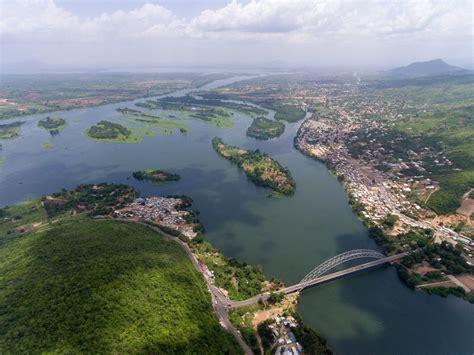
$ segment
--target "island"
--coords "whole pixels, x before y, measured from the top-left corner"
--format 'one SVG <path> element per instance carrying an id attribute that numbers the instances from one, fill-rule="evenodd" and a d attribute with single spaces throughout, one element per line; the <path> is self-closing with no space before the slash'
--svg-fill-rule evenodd
<path id="1" fill-rule="evenodd" d="M 285 128 L 285 124 L 279 121 L 273 120 L 268 119 L 263 117 L 258 117 L 253 120 L 251 125 L 247 130 L 246 135 L 252 137 L 263 140 L 267 140 L 273 138 L 279 137 L 284 132 Z"/>
<path id="2" fill-rule="evenodd" d="M 266 154 L 258 150 L 250 151 L 231 145 L 225 144 L 221 138 L 215 137 L 212 141 L 213 148 L 223 157 L 238 165 L 255 184 L 272 189 L 274 192 L 285 195 L 290 195 L 294 193 L 295 188 L 295 184 L 291 175 L 288 169 L 282 166 L 275 160 Z"/>
<path id="3" fill-rule="evenodd" d="M 42 119 L 38 122 L 38 126 L 47 130 L 53 135 L 58 133 L 63 130 L 67 126 L 67 122 L 64 118 L 56 117 L 52 117 L 48 116 L 48 117 Z"/>
<path id="4" fill-rule="evenodd" d="M 146 180 L 150 181 L 154 183 L 159 184 L 167 182 L 176 181 L 180 180 L 180 175 L 171 173 L 161 170 L 146 169 L 148 170 L 133 172 L 133 177 L 136 179 L 141 181 Z"/>
<path id="5" fill-rule="evenodd" d="M 85 134 L 89 138 L 96 141 L 107 142 L 114 142 L 135 143 L 139 142 L 142 138 L 136 134 L 130 129 L 120 124 L 104 120 L 101 120 L 95 125 L 86 130 Z"/>
<path id="6" fill-rule="evenodd" d="M 6 124 L 1 124 L 0 127 L 0 139 L 13 139 L 19 137 L 21 133 L 21 126 L 26 122 L 22 121 L 16 121 L 18 122 L 14 122 Z"/>

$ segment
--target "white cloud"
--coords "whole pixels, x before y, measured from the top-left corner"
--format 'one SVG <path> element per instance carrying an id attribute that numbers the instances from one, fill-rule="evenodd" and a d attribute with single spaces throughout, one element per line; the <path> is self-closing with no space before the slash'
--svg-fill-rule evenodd
<path id="1" fill-rule="evenodd" d="M 233 0 L 226 5 L 214 10 L 205 10 L 191 18 L 178 17 L 173 11 L 156 4 L 148 3 L 130 11 L 119 10 L 87 18 L 79 16 L 60 7 L 52 0 L 3 0 L 1 4 L 0 31 L 2 46 L 10 45 L 16 48 L 23 45 L 22 54 L 28 46 L 40 48 L 42 43 L 69 45 L 72 49 L 74 43 L 81 46 L 81 54 L 86 50 L 88 45 L 92 48 L 100 48 L 104 51 L 109 47 L 123 48 L 124 43 L 141 52 L 150 51 L 150 46 L 178 53 L 175 47 L 187 45 L 195 52 L 204 43 L 217 52 L 223 43 L 228 48 L 239 49 L 239 53 L 253 45 L 265 46 L 284 57 L 293 46 L 304 45 L 317 47 L 324 51 L 332 51 L 338 55 L 345 52 L 343 48 L 375 48 L 379 44 L 396 46 L 410 42 L 420 53 L 428 42 L 430 50 L 437 46 L 436 53 L 441 53 L 443 44 L 452 51 L 454 43 L 472 50 L 473 19 L 472 14 L 472 4 L 470 0 L 302 0 L 255 0 L 245 1 Z"/>

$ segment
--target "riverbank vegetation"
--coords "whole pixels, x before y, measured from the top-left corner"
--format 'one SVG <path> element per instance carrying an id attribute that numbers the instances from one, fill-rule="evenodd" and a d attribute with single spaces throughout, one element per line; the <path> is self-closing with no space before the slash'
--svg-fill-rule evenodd
<path id="1" fill-rule="evenodd" d="M 400 279 L 410 288 L 426 285 L 437 282 L 449 281 L 445 275 L 452 275 L 456 276 L 464 274 L 474 274 L 474 267 L 468 264 L 462 254 L 462 248 L 456 247 L 445 241 L 441 243 L 436 243 L 433 238 L 433 232 L 429 230 L 413 230 L 407 233 L 401 233 L 394 235 L 390 235 L 385 232 L 380 227 L 374 226 L 369 226 L 369 236 L 385 249 L 388 253 L 395 254 L 411 250 L 411 254 L 403 258 L 401 263 L 397 264 L 397 268 Z M 442 287 L 441 291 L 431 290 L 431 287 L 422 287 L 421 289 L 431 294 L 437 294 L 444 295 L 447 293 L 459 296 L 474 304 L 474 294 L 467 294 L 463 289 L 461 293 L 456 290 L 443 290 L 450 287 Z M 421 267 L 426 271 L 421 272 L 416 270 Z"/>
<path id="2" fill-rule="evenodd" d="M 1 124 L 0 127 L 0 139 L 13 139 L 19 137 L 21 133 L 21 126 L 26 122 L 22 121 L 16 121 L 18 122 L 14 122 L 6 124 Z"/>
<path id="3" fill-rule="evenodd" d="M 214 273 L 215 282 L 216 286 L 220 287 L 226 290 L 230 299 L 237 300 L 243 300 L 261 293 L 271 284 L 267 281 L 263 273 L 261 266 L 253 266 L 249 264 L 240 262 L 235 259 L 226 257 L 212 246 L 211 244 L 203 240 L 202 237 L 196 237 L 189 243 L 194 252 L 197 254 L 200 261 L 208 266 L 210 270 Z M 276 280 L 272 280 L 275 285 L 280 284 Z"/>
<path id="4" fill-rule="evenodd" d="M 256 117 L 253 121 L 250 127 L 246 131 L 247 136 L 253 137 L 259 139 L 266 140 L 278 137 L 283 134 L 285 128 L 285 124 L 279 121 L 273 120 L 268 119 L 263 117 Z"/>
<path id="5" fill-rule="evenodd" d="M 98 221 L 69 217 L 40 232 L 32 232 L 12 239 L 1 232 L 0 240 L 10 239 L 8 243 L 0 243 L 0 306 L 2 310 L 0 317 L 0 352 L 25 353 L 195 353 L 227 353 L 238 354 L 240 350 L 230 335 L 222 329 L 214 315 L 209 294 L 202 278 L 178 244 L 166 240 L 157 233 L 141 225 L 114 221 Z"/>
<path id="6" fill-rule="evenodd" d="M 165 182 L 176 181 L 180 180 L 180 175 L 171 173 L 161 170 L 146 169 L 146 170 L 133 172 L 133 177 L 138 180 L 142 181 L 147 180 L 157 184 L 163 183 Z"/>
<path id="7" fill-rule="evenodd" d="M 115 142 L 132 143 L 136 143 L 140 141 L 141 137 L 133 132 L 131 129 L 120 124 L 104 120 L 101 120 L 95 125 L 87 129 L 85 133 L 87 137 L 93 140 L 104 142 Z"/>
<path id="8" fill-rule="evenodd" d="M 45 129 L 49 131 L 52 135 L 57 134 L 61 131 L 66 128 L 67 124 L 67 122 L 64 118 L 56 117 L 51 117 L 49 116 L 40 120 L 38 123 L 38 127 L 44 128 Z"/>
<path id="9" fill-rule="evenodd" d="M 224 143 L 221 138 L 215 137 L 212 141 L 213 147 L 218 154 L 236 164 L 244 171 L 251 181 L 258 185 L 269 188 L 279 193 L 286 195 L 294 194 L 295 184 L 288 169 L 283 167 L 275 160 L 259 150 L 253 151 L 249 151 L 233 146 Z"/>

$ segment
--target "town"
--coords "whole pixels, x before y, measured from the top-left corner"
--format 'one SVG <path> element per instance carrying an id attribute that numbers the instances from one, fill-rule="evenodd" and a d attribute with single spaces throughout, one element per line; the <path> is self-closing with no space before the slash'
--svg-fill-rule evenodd
<path id="1" fill-rule="evenodd" d="M 176 231 L 190 239 L 192 239 L 198 235 L 194 228 L 199 224 L 195 222 L 191 212 L 181 208 L 184 202 L 182 198 L 164 197 L 147 197 L 145 198 L 138 198 L 123 208 L 117 209 L 113 212 L 115 217 L 130 220 L 135 220 L 149 222 L 159 226 L 168 228 Z"/>

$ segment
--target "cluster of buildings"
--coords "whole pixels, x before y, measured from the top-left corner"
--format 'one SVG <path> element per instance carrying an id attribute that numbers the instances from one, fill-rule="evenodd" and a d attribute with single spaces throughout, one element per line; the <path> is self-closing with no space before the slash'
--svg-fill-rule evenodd
<path id="1" fill-rule="evenodd" d="M 296 328 L 298 325 L 295 319 L 291 316 L 286 317 L 278 316 L 274 319 L 274 323 L 270 324 L 269 327 L 272 331 L 276 344 L 275 355 L 297 355 L 303 353 L 303 347 L 298 343 L 296 338 L 291 328 Z"/>
<path id="2" fill-rule="evenodd" d="M 358 203 L 362 204 L 366 208 L 361 213 L 364 217 L 378 224 L 389 214 L 397 216 L 399 220 L 399 232 L 406 232 L 413 228 L 432 229 L 443 239 L 456 243 L 461 236 L 456 232 L 446 227 L 424 218 L 427 212 L 409 198 L 414 186 L 429 191 L 435 191 L 438 185 L 422 175 L 411 178 L 401 178 L 388 172 L 383 172 L 362 159 L 355 159 L 348 150 L 347 144 L 354 129 L 353 125 L 347 125 L 330 119 L 320 118 L 316 120 L 308 120 L 303 123 L 296 138 L 296 146 L 306 153 L 328 163 L 344 181 L 347 188 Z M 442 162 L 448 164 L 446 160 Z"/>
<path id="3" fill-rule="evenodd" d="M 146 221 L 175 230 L 191 239 L 198 235 L 194 230 L 196 223 L 188 221 L 194 221 L 190 212 L 180 208 L 183 204 L 183 200 L 179 198 L 157 197 L 149 197 L 145 198 L 138 198 L 123 208 L 115 210 L 114 213 L 116 217 L 126 219 Z"/>

